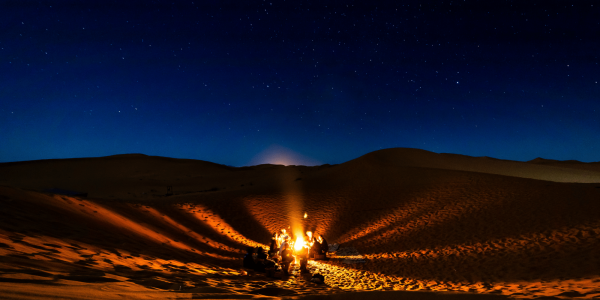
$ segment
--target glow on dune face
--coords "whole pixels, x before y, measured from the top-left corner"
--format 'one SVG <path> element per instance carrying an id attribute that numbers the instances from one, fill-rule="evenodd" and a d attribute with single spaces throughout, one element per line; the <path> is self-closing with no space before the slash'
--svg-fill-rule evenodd
<path id="1" fill-rule="evenodd" d="M 155 228 L 150 228 L 134 221 L 107 207 L 101 205 L 90 200 L 81 200 L 65 196 L 54 196 L 53 198 L 58 201 L 65 203 L 64 207 L 77 213 L 86 215 L 101 222 L 110 224 L 115 227 L 134 233 L 142 238 L 150 240 L 160 244 L 166 244 L 172 247 L 188 251 L 192 251 L 190 246 L 175 240 L 161 233 Z"/>
<path id="2" fill-rule="evenodd" d="M 297 235 L 301 235 L 304 231 L 301 220 L 304 214 L 303 205 L 304 207 L 301 188 L 297 183 L 294 183 L 295 179 L 299 177 L 299 172 L 295 169 L 287 169 L 280 175 L 282 189 L 283 189 L 285 198 L 283 206 L 287 208 L 288 219 L 286 221 L 289 225 L 292 232 Z M 284 166 L 295 165 L 311 166 L 318 165 L 321 163 L 297 153 L 287 148 L 277 145 L 272 145 L 254 157 L 249 165 L 269 164 L 286 165 Z"/>
<path id="3" fill-rule="evenodd" d="M 209 209 L 201 205 L 197 204 L 193 205 L 187 204 L 180 206 L 183 208 L 190 214 L 198 220 L 209 226 L 213 228 L 215 232 L 227 237 L 231 240 L 246 246 L 268 248 L 267 245 L 256 242 L 247 238 L 243 235 L 237 231 L 229 224 L 223 219 L 215 213 Z"/>
<path id="4" fill-rule="evenodd" d="M 186 243 L 178 241 L 170 236 L 160 228 L 146 224 L 142 224 L 119 213 L 108 207 L 90 200 L 77 199 L 65 196 L 54 196 L 53 200 L 64 203 L 63 207 L 79 214 L 83 214 L 102 223 L 107 223 L 123 231 L 132 233 L 143 239 L 149 240 L 159 244 L 167 245 L 171 247 L 214 258 L 224 260 L 233 260 L 238 259 L 234 256 L 225 256 L 209 252 L 199 251 Z M 139 209 L 158 219 L 160 219 L 166 223 L 185 232 L 189 235 L 210 246 L 232 252 L 236 252 L 239 250 L 217 243 L 211 243 L 212 241 L 192 232 L 192 231 L 168 217 L 164 216 L 154 209 L 147 207 Z"/>
<path id="5" fill-rule="evenodd" d="M 213 240 L 207 237 L 201 235 L 188 228 L 169 217 L 161 213 L 157 210 L 153 208 L 149 207 L 144 207 L 142 211 L 146 212 L 151 215 L 155 218 L 164 222 L 173 227 L 178 229 L 197 241 L 204 244 L 214 248 L 236 253 L 241 251 L 239 249 L 233 248 L 226 245 Z"/>

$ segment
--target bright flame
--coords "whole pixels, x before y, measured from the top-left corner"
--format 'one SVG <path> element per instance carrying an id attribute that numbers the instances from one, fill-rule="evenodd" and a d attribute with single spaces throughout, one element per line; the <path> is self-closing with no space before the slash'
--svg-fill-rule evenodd
<path id="1" fill-rule="evenodd" d="M 299 235 L 296 240 L 294 244 L 294 249 L 297 251 L 301 250 L 306 244 L 302 235 Z"/>
<path id="2" fill-rule="evenodd" d="M 304 218 L 307 218 L 307 213 L 305 211 Z"/>

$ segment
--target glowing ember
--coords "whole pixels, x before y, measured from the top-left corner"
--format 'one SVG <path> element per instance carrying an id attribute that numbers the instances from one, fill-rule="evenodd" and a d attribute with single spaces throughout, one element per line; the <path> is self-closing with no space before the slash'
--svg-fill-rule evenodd
<path id="1" fill-rule="evenodd" d="M 307 218 L 307 213 L 305 211 L 304 218 Z"/>

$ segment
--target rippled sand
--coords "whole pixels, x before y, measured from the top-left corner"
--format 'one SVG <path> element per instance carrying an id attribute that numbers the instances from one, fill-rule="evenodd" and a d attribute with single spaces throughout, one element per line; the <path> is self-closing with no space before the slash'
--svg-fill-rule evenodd
<path id="1" fill-rule="evenodd" d="M 413 149 L 389 149 L 372 153 L 340 165 L 314 167 L 265 165 L 242 168 L 233 168 L 200 161 L 129 155 L 100 158 L 42 161 L 0 164 L 0 299 L 37 299 L 51 296 L 69 299 L 169 299 L 173 298 L 236 299 L 279 297 L 315 299 L 388 299 L 540 298 L 600 298 L 600 164 L 539 160 L 517 162 L 434 153 Z M 340 246 L 329 261 L 312 261 L 309 265 L 310 273 L 268 278 L 263 274 L 241 269 L 241 260 L 246 246 L 268 246 L 271 233 L 289 226 L 315 231 Z M 326 281 L 321 285 L 309 282 L 313 273 L 324 274 Z M 68 191 L 85 192 L 85 196 L 68 195 Z M 172 195 L 166 195 L 168 186 L 172 187 Z"/>

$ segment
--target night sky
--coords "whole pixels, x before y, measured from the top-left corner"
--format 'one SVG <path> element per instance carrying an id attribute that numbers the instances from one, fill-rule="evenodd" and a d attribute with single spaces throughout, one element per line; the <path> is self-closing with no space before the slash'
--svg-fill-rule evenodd
<path id="1" fill-rule="evenodd" d="M 289 1 L 112 0 L 51 1 L 7 0 L 0 1 L 0 162 L 61 158 L 91 157 L 130 153 L 205 160 L 238 167 L 266 162 L 309 165 L 341 163 L 381 148 L 408 147 L 438 152 L 524 161 L 538 157 L 563 160 L 600 161 L 600 1 Z"/>

